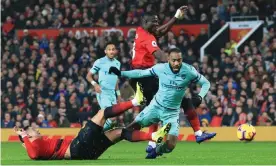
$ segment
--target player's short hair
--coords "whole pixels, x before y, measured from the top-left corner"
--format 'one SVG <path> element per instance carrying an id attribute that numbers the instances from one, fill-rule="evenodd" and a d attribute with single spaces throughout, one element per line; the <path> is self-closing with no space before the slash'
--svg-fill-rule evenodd
<path id="1" fill-rule="evenodd" d="M 105 49 L 106 49 L 108 45 L 114 45 L 116 48 L 116 44 L 112 42 L 108 42 L 107 44 L 106 42 Z"/>
<path id="2" fill-rule="evenodd" d="M 151 17 L 157 15 L 157 13 L 153 11 L 149 12 L 145 12 L 142 16 L 143 19 L 148 19 L 146 18 Z"/>
<path id="3" fill-rule="evenodd" d="M 19 135 L 19 138 L 22 143 L 24 143 L 24 141 L 22 137 L 22 136 Z M 27 130 L 30 126 L 27 126 L 23 128 L 23 130 Z"/>
<path id="4" fill-rule="evenodd" d="M 178 48 L 173 48 L 169 50 L 169 55 L 174 52 L 175 53 L 182 53 L 180 49 Z"/>

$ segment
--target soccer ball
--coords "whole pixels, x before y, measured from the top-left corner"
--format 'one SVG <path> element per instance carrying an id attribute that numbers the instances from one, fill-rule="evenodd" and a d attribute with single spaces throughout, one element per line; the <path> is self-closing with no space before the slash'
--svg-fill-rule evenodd
<path id="1" fill-rule="evenodd" d="M 237 136 L 239 140 L 244 141 L 251 141 L 253 140 L 255 135 L 256 135 L 256 131 L 254 127 L 255 126 L 253 126 L 250 124 L 243 124 L 239 126 L 237 132 Z"/>

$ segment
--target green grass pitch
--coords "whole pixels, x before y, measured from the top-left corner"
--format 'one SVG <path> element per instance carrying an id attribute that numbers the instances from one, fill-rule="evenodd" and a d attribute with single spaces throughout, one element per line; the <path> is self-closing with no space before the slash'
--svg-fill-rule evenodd
<path id="1" fill-rule="evenodd" d="M 178 142 L 176 149 L 172 153 L 164 155 L 155 160 L 145 160 L 145 149 L 147 142 L 137 143 L 122 142 L 112 147 L 97 160 L 86 160 L 72 161 L 68 160 L 44 161 L 33 161 L 28 158 L 27 154 L 23 148 L 19 143 L 2 143 L 1 150 L 1 164 L 26 165 L 77 165 L 91 165 L 95 164 L 100 165 L 161 165 L 195 165 L 193 164 L 200 165 L 276 165 L 276 142 L 252 142 L 248 143 L 238 142 L 207 142 L 200 144 L 200 145 L 194 142 Z"/>

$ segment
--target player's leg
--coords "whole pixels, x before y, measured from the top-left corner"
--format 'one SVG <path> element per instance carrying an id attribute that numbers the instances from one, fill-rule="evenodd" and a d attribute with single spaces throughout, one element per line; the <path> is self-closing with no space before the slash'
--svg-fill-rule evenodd
<path id="1" fill-rule="evenodd" d="M 167 138 L 166 142 L 162 143 L 163 144 L 158 144 L 155 151 L 157 155 L 162 155 L 164 153 L 171 153 L 174 149 L 176 146 L 178 138 L 178 136 L 172 135 L 169 134 L 167 137 Z"/>
<path id="2" fill-rule="evenodd" d="M 112 106 L 112 105 L 117 103 L 116 101 L 116 97 L 114 91 L 105 91 L 101 90 L 103 91 L 99 94 L 98 92 L 96 96 L 97 98 L 97 100 L 100 106 L 101 110 L 103 110 L 108 107 Z M 106 131 L 112 128 L 112 125 L 113 123 L 111 119 L 107 119 L 104 125 L 104 129 L 102 130 Z"/>
<path id="3" fill-rule="evenodd" d="M 106 121 L 106 119 L 118 116 L 119 115 L 131 108 L 135 106 L 141 105 L 140 104 L 143 100 L 143 94 L 142 96 L 141 92 L 136 92 L 134 99 L 130 100 L 132 101 L 123 102 L 116 104 L 106 108 L 105 109 L 98 112 L 91 120 L 95 123 L 100 126 L 103 126 Z"/>
<path id="4" fill-rule="evenodd" d="M 146 101 L 146 105 L 149 105 L 155 94 L 157 93 L 159 84 L 158 85 L 159 80 L 155 77 L 144 77 L 146 78 L 142 78 L 138 80 L 138 84 L 140 85 L 141 89 L 142 92 Z"/>
<path id="5" fill-rule="evenodd" d="M 155 77 L 147 77 L 139 80 L 139 84 L 140 86 L 146 101 L 146 105 L 149 105 L 155 94 L 157 93 L 159 85 L 159 80 Z M 158 128 L 158 124 L 151 124 L 153 125 L 149 126 L 149 132 L 156 132 Z M 146 150 L 147 151 L 151 150 L 151 149 L 156 147 L 156 143 L 155 142 L 149 141 L 148 146 Z"/>
<path id="6" fill-rule="evenodd" d="M 138 105 L 136 100 L 134 98 L 133 100 L 125 102 L 122 102 L 118 104 L 114 105 L 110 107 L 105 108 L 104 110 L 98 111 L 98 112 L 91 120 L 95 123 L 100 126 L 104 126 L 106 119 L 118 116 L 129 109 L 137 105 Z"/>
<path id="7" fill-rule="evenodd" d="M 149 106 L 145 107 L 145 109 L 138 114 L 135 119 L 131 124 L 127 126 L 127 129 L 132 130 L 140 130 L 141 128 L 150 126 L 151 124 L 158 123 L 159 121 L 159 112 L 158 108 L 153 101 Z"/>
<path id="8" fill-rule="evenodd" d="M 139 79 L 135 78 L 133 78 L 129 80 L 129 83 L 133 90 L 136 92 L 137 88 L 136 86 L 137 84 L 137 80 Z"/>
<path id="9" fill-rule="evenodd" d="M 117 102 L 116 96 L 114 91 L 109 91 L 108 93 L 104 93 L 102 97 L 104 104 L 102 102 L 103 108 L 105 108 L 109 107 L 118 103 Z M 113 126 L 113 122 L 112 118 L 108 118 L 110 119 L 107 119 L 104 125 L 104 129 L 103 130 L 105 131 L 110 130 Z"/>
<path id="10" fill-rule="evenodd" d="M 111 140 L 103 133 L 103 127 L 106 121 L 106 119 L 119 115 L 130 108 L 138 104 L 139 104 L 139 102 L 136 94 L 136 96 L 132 101 L 124 102 L 117 104 L 100 111 L 89 121 L 86 124 L 79 132 L 77 137 L 73 140 L 71 146 L 70 145 L 71 155 L 73 159 L 96 159 L 108 148 L 115 143 Z"/>
<path id="11" fill-rule="evenodd" d="M 192 103 L 192 100 L 188 98 L 184 97 L 181 105 L 188 120 L 195 133 L 196 141 L 196 142 L 200 143 L 206 140 L 213 138 L 216 134 L 217 133 L 212 133 L 202 132 L 200 129 L 200 122 L 198 116 Z"/>
<path id="12" fill-rule="evenodd" d="M 187 117 L 187 119 L 189 122 L 195 133 L 195 135 L 201 135 L 202 133 L 202 131 L 200 129 L 200 122 L 198 116 L 192 103 L 191 99 L 184 97 L 182 101 L 181 106 L 183 108 L 184 112 Z"/>
<path id="13" fill-rule="evenodd" d="M 160 120 L 162 121 L 162 125 L 169 123 L 171 124 L 171 128 L 168 134 L 168 137 L 166 142 L 158 145 L 150 151 L 148 152 L 147 159 L 153 159 L 157 157 L 158 155 L 162 155 L 164 153 L 168 153 L 172 152 L 176 145 L 178 137 L 179 131 L 179 114 L 180 110 L 179 109 L 175 110 L 168 110 L 162 107 L 160 108 L 162 109 L 161 111 Z"/>
<path id="14" fill-rule="evenodd" d="M 163 141 L 163 139 L 167 134 L 169 131 L 171 127 L 171 124 L 169 123 L 164 126 L 159 130 L 158 131 L 153 133 L 145 132 L 138 130 L 132 130 L 124 128 L 122 129 L 116 129 L 110 130 L 105 132 L 105 135 L 113 142 L 117 142 L 123 139 L 124 139 L 130 142 L 148 141 L 149 140 L 159 143 Z"/>
<path id="15" fill-rule="evenodd" d="M 102 136 L 103 130 L 104 119 L 103 117 L 101 122 L 98 121 L 97 124 L 91 120 L 87 122 L 79 132 L 77 136 L 72 142 L 70 146 L 71 159 L 97 159 L 106 149 L 112 145 L 114 144 L 106 138 L 107 137 Z M 103 111 L 99 111 L 95 116 L 99 117 L 103 115 Z M 99 145 L 100 143 L 104 143 L 104 145 L 100 146 Z"/>

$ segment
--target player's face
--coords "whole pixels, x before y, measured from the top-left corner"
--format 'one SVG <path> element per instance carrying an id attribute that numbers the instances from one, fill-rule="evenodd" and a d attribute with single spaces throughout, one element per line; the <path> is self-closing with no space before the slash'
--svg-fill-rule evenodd
<path id="1" fill-rule="evenodd" d="M 110 59 L 113 59 L 115 56 L 117 52 L 116 47 L 115 49 L 115 45 L 111 44 L 110 44 L 106 46 L 105 53 Z"/>
<path id="2" fill-rule="evenodd" d="M 173 71 L 173 72 L 177 72 L 179 71 L 182 64 L 182 57 L 181 53 L 173 52 L 171 52 L 170 56 L 169 54 L 169 59 L 168 61 Z"/>
<path id="3" fill-rule="evenodd" d="M 158 15 L 154 15 L 154 16 L 149 17 L 147 21 L 148 32 L 149 31 L 151 33 L 155 33 L 157 28 L 158 28 L 159 24 L 159 20 L 157 16 Z"/>

